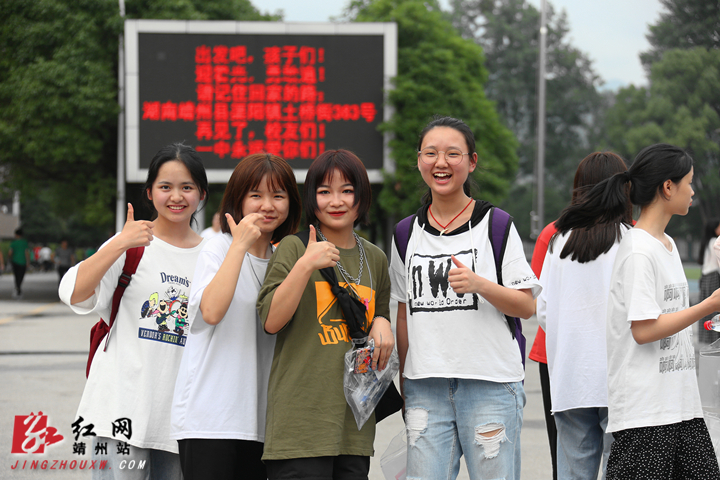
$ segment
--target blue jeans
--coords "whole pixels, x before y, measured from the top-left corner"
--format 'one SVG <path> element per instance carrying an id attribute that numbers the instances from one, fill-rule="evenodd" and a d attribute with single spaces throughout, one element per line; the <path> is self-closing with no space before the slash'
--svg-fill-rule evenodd
<path id="1" fill-rule="evenodd" d="M 404 379 L 404 387 L 408 446 L 407 479 L 419 479 L 432 480 L 457 478 L 460 465 L 460 457 L 464 454 L 470 478 L 474 480 L 487 479 L 519 479 L 521 463 L 520 435 L 526 398 L 522 383 L 500 383 L 478 380 L 439 378 L 429 378 L 414 380 Z"/>
<path id="2" fill-rule="evenodd" d="M 606 468 L 611 446 L 614 440 L 612 434 L 605 433 L 608 421 L 608 410 L 605 406 L 600 408 L 579 408 L 554 413 L 557 430 L 557 448 L 558 479 L 596 479 L 602 459 L 603 471 L 602 479 L 605 479 Z"/>

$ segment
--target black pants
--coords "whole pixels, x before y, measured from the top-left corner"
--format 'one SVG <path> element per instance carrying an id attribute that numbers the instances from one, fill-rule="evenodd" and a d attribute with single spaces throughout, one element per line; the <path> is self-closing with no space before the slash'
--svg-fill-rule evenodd
<path id="1" fill-rule="evenodd" d="M 263 452 L 263 443 L 252 441 L 229 439 L 185 439 L 178 441 L 180 459 L 184 480 L 267 480 L 267 475 L 265 466 L 261 460 Z"/>
<path id="2" fill-rule="evenodd" d="M 549 373 L 547 364 L 539 362 L 539 368 L 545 418 L 550 448 L 553 476 L 553 480 L 557 480 L 557 431 L 554 418 L 551 413 L 552 408 Z"/>
<path id="3" fill-rule="evenodd" d="M 26 271 L 27 265 L 23 264 L 18 264 L 14 262 L 10 262 L 12 263 L 13 276 L 14 275 L 16 293 L 19 295 L 22 294 L 21 287 L 24 277 Z"/>
<path id="4" fill-rule="evenodd" d="M 340 455 L 334 456 L 290 459 L 286 460 L 270 460 L 266 461 L 268 477 L 271 480 L 367 480 L 370 466 L 370 456 Z"/>

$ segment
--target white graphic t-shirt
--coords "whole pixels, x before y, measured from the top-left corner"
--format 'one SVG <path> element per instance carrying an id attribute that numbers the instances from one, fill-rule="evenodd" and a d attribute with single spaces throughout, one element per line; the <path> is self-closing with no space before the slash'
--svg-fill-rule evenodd
<path id="1" fill-rule="evenodd" d="M 608 307 L 607 339 L 608 353 L 608 401 L 609 415 L 608 432 L 641 427 L 665 425 L 702 417 L 702 412 L 695 369 L 694 348 L 692 342 L 692 326 L 671 336 L 640 346 L 633 338 L 631 327 L 633 321 L 656 319 L 661 315 L 680 311 L 689 307 L 689 289 L 675 242 L 669 237 L 672 247 L 671 252 L 658 240 L 642 229 L 633 228 L 622 238 L 613 269 Z"/>
<path id="2" fill-rule="evenodd" d="M 104 339 L 96 352 L 78 410 L 75 429 L 82 434 L 89 433 L 88 426 L 92 424 L 92 432 L 103 437 L 110 437 L 137 447 L 156 449 L 178 453 L 177 442 L 170 439 L 170 412 L 176 377 L 190 326 L 188 315 L 188 300 L 197 259 L 205 240 L 193 248 L 177 248 L 156 237 L 145 250 L 136 272 L 124 293 L 106 348 Z M 69 304 L 75 285 L 79 264 L 69 270 L 62 280 L 59 289 L 60 299 L 79 314 L 96 313 L 109 322 L 113 295 L 125 261 L 124 253 L 106 273 L 90 299 L 74 305 Z"/>
<path id="3" fill-rule="evenodd" d="M 452 254 L 463 264 L 488 280 L 498 281 L 491 243 L 488 236 L 489 204 L 477 200 L 470 223 L 450 233 L 442 235 L 427 222 L 427 208 L 421 209 L 415 219 L 407 247 L 405 263 L 401 259 L 393 240 L 390 270 L 392 298 L 406 304 L 408 339 L 409 344 L 403 376 L 412 379 L 435 377 L 477 379 L 498 382 L 517 382 L 525 377 L 518 346 L 503 314 L 477 294 L 459 294 L 453 291 L 448 282 L 448 272 L 455 267 L 451 259 Z M 510 229 L 502 266 L 504 286 L 514 289 L 531 289 L 535 298 L 540 292 L 541 286 L 526 260 L 519 235 L 513 224 Z"/>

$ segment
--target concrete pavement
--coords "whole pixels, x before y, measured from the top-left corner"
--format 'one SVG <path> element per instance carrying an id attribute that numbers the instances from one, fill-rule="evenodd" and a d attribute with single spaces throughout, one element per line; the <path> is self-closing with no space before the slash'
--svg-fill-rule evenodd
<path id="1" fill-rule="evenodd" d="M 0 479 L 37 479 L 41 474 L 43 478 L 62 479 L 77 479 L 90 478 L 89 461 L 85 470 L 80 470 L 81 461 L 90 459 L 89 451 L 85 456 L 73 454 L 74 435 L 71 424 L 75 421 L 75 415 L 85 381 L 85 372 L 90 328 L 98 319 L 96 315 L 78 316 L 57 299 L 57 273 L 28 273 L 23 286 L 24 298 L 19 301 L 11 299 L 12 275 L 0 275 L 0 389 Z M 543 413 L 538 368 L 536 362 L 528 361 L 525 385 L 527 398 L 521 439 L 522 445 L 522 478 L 528 480 L 546 480 L 552 478 L 548 445 Z M 57 443 L 47 446 L 43 454 L 11 454 L 16 417 L 41 412 L 46 416 L 47 427 L 53 427 L 65 438 Z M 378 480 L 384 479 L 380 466 L 380 457 L 394 436 L 402 430 L 404 424 L 400 415 L 396 414 L 378 424 L 375 445 L 376 454 L 371 460 L 370 479 Z M 537 329 L 537 322 L 533 319 L 523 322 L 529 350 Z M 36 468 L 41 469 L 42 461 L 47 460 L 46 471 L 30 470 L 33 460 L 39 461 Z M 469 479 L 463 462 L 459 478 Z"/>

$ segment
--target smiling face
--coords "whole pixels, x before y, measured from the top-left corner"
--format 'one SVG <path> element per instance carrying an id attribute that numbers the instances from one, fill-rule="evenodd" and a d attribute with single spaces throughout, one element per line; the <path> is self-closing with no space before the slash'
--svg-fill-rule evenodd
<path id="1" fill-rule="evenodd" d="M 317 208 L 315 214 L 320 224 L 320 228 L 324 232 L 328 230 L 341 231 L 348 229 L 352 230 L 354 223 L 358 216 L 358 208 L 355 204 L 355 187 L 339 172 L 335 170 L 327 175 L 316 189 L 316 196 Z"/>
<path id="2" fill-rule="evenodd" d="M 468 176 L 475 168 L 477 164 L 477 154 L 464 155 L 458 164 L 452 165 L 447 162 L 444 153 L 440 153 L 434 163 L 430 164 L 423 162 L 418 154 L 417 164 L 424 181 L 430 188 L 433 194 L 433 199 L 440 197 L 451 197 L 457 195 L 464 195 L 463 186 Z M 437 126 L 428 131 L 422 141 L 421 150 L 432 148 L 439 152 L 446 152 L 450 150 L 458 150 L 464 153 L 468 153 L 468 145 L 462 133 L 454 128 L 443 126 Z"/>
<path id="3" fill-rule="evenodd" d="M 151 187 L 147 192 L 148 197 L 152 202 L 158 214 L 158 220 L 162 219 L 175 223 L 180 222 L 189 223 L 191 216 L 196 210 L 204 195 L 198 188 L 189 171 L 181 161 L 168 161 L 159 168 L 157 177 Z"/>
<path id="4" fill-rule="evenodd" d="M 273 189 L 266 174 L 260 182 L 258 186 L 248 191 L 242 203 L 242 215 L 245 216 L 254 213 L 261 213 L 265 217 L 260 221 L 256 222 L 262 233 L 271 233 L 283 223 L 288 217 L 290 205 L 288 193 L 284 190 L 280 189 Z"/>

